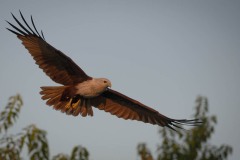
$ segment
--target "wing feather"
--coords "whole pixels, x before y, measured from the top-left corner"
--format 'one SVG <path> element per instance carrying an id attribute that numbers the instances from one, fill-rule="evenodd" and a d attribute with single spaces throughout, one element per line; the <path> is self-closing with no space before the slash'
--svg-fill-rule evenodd
<path id="1" fill-rule="evenodd" d="M 21 17 L 26 27 L 12 14 L 13 17 L 19 26 L 19 28 L 7 21 L 7 22 L 13 29 L 6 28 L 10 31 L 18 36 L 17 37 L 22 41 L 22 43 L 32 56 L 36 63 L 51 79 L 57 83 L 59 83 L 65 85 L 71 85 L 77 83 L 82 82 L 86 80 L 91 79 L 80 67 L 73 62 L 74 61 L 60 51 L 56 49 L 45 41 L 42 31 L 40 36 L 33 21 L 32 16 L 31 19 L 32 25 L 34 29 L 31 28 L 26 21 L 23 16 L 21 12 L 20 13 Z"/>
<path id="2" fill-rule="evenodd" d="M 157 111 L 141 103 L 122 94 L 116 91 L 109 89 L 101 95 L 93 99 L 92 100 L 92 105 L 101 110 L 103 110 L 112 114 L 115 115 L 120 118 L 127 119 L 142 121 L 143 122 L 152 124 L 156 124 L 163 127 L 165 126 L 174 130 L 177 128 L 182 128 L 178 125 L 197 125 L 202 122 L 197 121 L 199 120 L 197 119 L 190 120 L 182 119 L 173 119 L 165 116 L 161 114 Z"/>

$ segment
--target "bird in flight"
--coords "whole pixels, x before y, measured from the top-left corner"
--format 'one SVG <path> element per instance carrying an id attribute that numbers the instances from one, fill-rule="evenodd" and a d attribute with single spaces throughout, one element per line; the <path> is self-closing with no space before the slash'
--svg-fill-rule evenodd
<path id="1" fill-rule="evenodd" d="M 69 115 L 78 116 L 79 114 L 84 117 L 87 116 L 93 116 L 93 112 L 92 107 L 108 112 L 120 118 L 140 121 L 151 124 L 170 128 L 176 131 L 177 128 L 182 128 L 182 125 L 189 125 L 193 126 L 202 123 L 197 119 L 193 119 L 189 120 L 185 119 L 172 119 L 145 105 L 123 94 L 111 89 L 112 84 L 107 78 L 94 78 L 86 74 L 74 61 L 59 50 L 50 45 L 45 39 L 42 31 L 39 33 L 35 26 L 32 16 L 31 17 L 32 28 L 27 22 L 19 10 L 22 21 L 22 23 L 12 14 L 13 18 L 19 26 L 18 27 L 7 21 L 6 21 L 12 28 L 6 28 L 17 36 L 36 62 L 36 63 L 54 82 L 62 84 L 62 86 L 47 86 L 41 87 L 42 100 L 47 100 L 46 104 L 53 107 L 53 108 Z"/>

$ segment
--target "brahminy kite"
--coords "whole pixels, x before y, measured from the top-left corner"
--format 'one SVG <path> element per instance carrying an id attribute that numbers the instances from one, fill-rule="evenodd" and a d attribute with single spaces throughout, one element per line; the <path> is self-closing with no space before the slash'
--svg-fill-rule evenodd
<path id="1" fill-rule="evenodd" d="M 69 115 L 78 116 L 79 114 L 84 117 L 87 116 L 93 116 L 93 112 L 92 107 L 108 112 L 120 118 L 140 121 L 164 127 L 168 127 L 174 130 L 177 128 L 182 128 L 181 125 L 196 125 L 202 123 L 197 119 L 188 120 L 186 119 L 173 119 L 161 114 L 157 111 L 129 97 L 110 88 L 111 84 L 110 80 L 103 78 L 94 78 L 86 74 L 79 66 L 75 64 L 73 60 L 60 51 L 56 49 L 48 43 L 46 41 L 44 37 L 43 32 L 39 33 L 35 26 L 32 16 L 31 17 L 32 29 L 23 16 L 21 12 L 20 13 L 21 18 L 25 25 L 25 26 L 12 14 L 13 18 L 19 26 L 18 27 L 7 21 L 7 22 L 13 29 L 6 28 L 13 33 L 22 41 L 22 43 L 29 52 L 40 68 L 55 82 L 63 85 L 61 86 L 49 86 L 41 87 L 42 100 L 47 100 L 46 104 L 53 107 L 53 108 Z"/>

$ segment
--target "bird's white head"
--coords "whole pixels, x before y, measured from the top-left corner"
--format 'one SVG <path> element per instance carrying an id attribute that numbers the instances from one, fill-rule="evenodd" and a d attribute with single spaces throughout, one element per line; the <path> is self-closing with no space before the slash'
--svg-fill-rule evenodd
<path id="1" fill-rule="evenodd" d="M 112 85 L 110 81 L 111 80 L 109 80 L 105 78 L 97 78 L 95 79 L 99 82 L 97 83 L 101 83 L 101 85 L 107 88 L 109 87 L 110 89 L 112 86 Z"/>

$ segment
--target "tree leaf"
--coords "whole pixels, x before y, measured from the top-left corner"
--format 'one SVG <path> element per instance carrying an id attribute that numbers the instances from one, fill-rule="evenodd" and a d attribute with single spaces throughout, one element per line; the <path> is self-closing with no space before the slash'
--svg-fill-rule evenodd
<path id="1" fill-rule="evenodd" d="M 0 132 L 1 134 L 4 130 L 6 132 L 14 123 L 18 117 L 20 111 L 23 104 L 23 102 L 21 97 L 18 93 L 17 95 L 13 96 L 10 97 L 8 103 L 4 109 L 0 114 L 1 115 L 0 122 Z"/>

